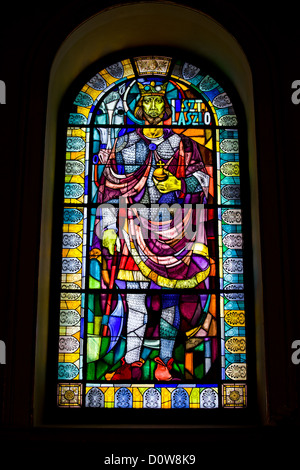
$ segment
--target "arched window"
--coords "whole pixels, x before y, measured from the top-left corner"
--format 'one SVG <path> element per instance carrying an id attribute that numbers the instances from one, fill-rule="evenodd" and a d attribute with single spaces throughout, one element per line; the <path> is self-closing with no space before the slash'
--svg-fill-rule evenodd
<path id="1" fill-rule="evenodd" d="M 55 207 L 54 291 L 51 304 L 51 367 L 56 373 L 57 409 L 103 409 L 124 408 L 132 410 L 185 408 L 199 410 L 247 409 L 247 372 L 248 352 L 246 330 L 251 323 L 251 273 L 245 278 L 246 253 L 251 249 L 245 228 L 247 224 L 247 175 L 243 175 L 247 155 L 243 149 L 243 115 L 237 96 L 200 59 L 192 63 L 179 57 L 156 55 L 140 55 L 124 58 L 94 71 L 84 85 L 72 92 L 72 103 L 66 113 L 63 150 L 59 147 L 57 158 L 64 161 L 64 182 L 58 181 L 58 203 Z M 54 392 L 48 398 L 54 402 Z"/>

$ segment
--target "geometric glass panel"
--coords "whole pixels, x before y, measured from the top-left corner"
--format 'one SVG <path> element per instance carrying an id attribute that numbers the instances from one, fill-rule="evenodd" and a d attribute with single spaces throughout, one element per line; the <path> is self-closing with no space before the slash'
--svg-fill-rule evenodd
<path id="1" fill-rule="evenodd" d="M 60 300 L 57 310 L 58 327 L 57 398 L 59 407 L 162 409 L 192 409 L 245 408 L 247 404 L 247 345 L 246 328 L 249 315 L 245 285 L 245 239 L 243 229 L 243 189 L 239 118 L 230 95 L 203 67 L 165 56 L 140 56 L 123 60 L 99 70 L 74 94 L 65 129 L 65 171 L 62 191 L 61 244 Z"/>

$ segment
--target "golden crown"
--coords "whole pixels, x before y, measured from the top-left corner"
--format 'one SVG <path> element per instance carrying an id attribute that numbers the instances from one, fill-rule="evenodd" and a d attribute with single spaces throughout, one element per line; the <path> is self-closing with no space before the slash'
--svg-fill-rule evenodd
<path id="1" fill-rule="evenodd" d="M 153 95 L 153 94 L 157 95 L 161 95 L 161 96 L 165 95 L 166 91 L 167 83 L 161 84 L 157 84 L 153 81 L 151 81 L 150 84 L 148 84 L 144 85 L 138 82 L 137 83 L 139 87 L 141 94 L 141 96 L 149 95 Z"/>

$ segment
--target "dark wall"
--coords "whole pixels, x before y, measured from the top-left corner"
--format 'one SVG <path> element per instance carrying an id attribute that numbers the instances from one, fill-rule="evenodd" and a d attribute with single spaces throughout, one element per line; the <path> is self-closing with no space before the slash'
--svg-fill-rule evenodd
<path id="1" fill-rule="evenodd" d="M 54 0 L 41 3 L 31 2 L 1 6 L 1 58 L 0 79 L 6 83 L 6 104 L 0 106 L 1 133 L 2 193 L 1 210 L 3 215 L 1 227 L 2 305 L 0 316 L 0 339 L 6 343 L 6 365 L 0 363 L 0 393 L 3 436 L 25 442 L 35 440 L 35 432 L 32 428 L 32 403 L 37 285 L 44 139 L 48 81 L 51 64 L 58 48 L 67 35 L 80 23 L 101 9 L 104 2 Z M 298 196 L 300 163 L 299 138 L 300 106 L 292 102 L 292 83 L 300 78 L 299 48 L 300 34 L 298 26 L 300 7 L 290 1 L 262 7 L 262 1 L 242 2 L 236 0 L 228 1 L 192 2 L 181 0 L 180 4 L 196 7 L 217 20 L 236 38 L 246 53 L 253 75 L 256 121 L 263 276 L 265 337 L 269 415 L 268 420 L 272 434 L 275 428 L 284 434 L 299 423 L 300 365 L 291 363 L 292 342 L 300 339 L 298 268 L 300 261 L 298 242 Z M 44 441 L 54 439 L 50 432 L 45 434 Z M 104 3 L 110 7 L 118 3 L 110 0 Z"/>

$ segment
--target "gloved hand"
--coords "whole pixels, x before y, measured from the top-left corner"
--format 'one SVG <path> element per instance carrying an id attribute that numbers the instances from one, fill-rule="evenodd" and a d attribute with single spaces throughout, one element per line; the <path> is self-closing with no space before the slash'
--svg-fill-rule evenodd
<path id="1" fill-rule="evenodd" d="M 118 236 L 114 229 L 109 229 L 103 232 L 103 246 L 107 248 L 110 254 L 113 255 L 114 253 L 114 248 L 116 244 L 116 247 L 117 251 L 120 251 L 120 241 Z"/>
<path id="2" fill-rule="evenodd" d="M 154 178 L 153 176 L 153 180 L 157 189 L 162 193 L 164 194 L 173 191 L 181 190 L 181 180 L 175 177 L 173 174 L 166 170 L 163 171 L 168 175 L 167 179 L 163 181 L 159 181 Z"/>

